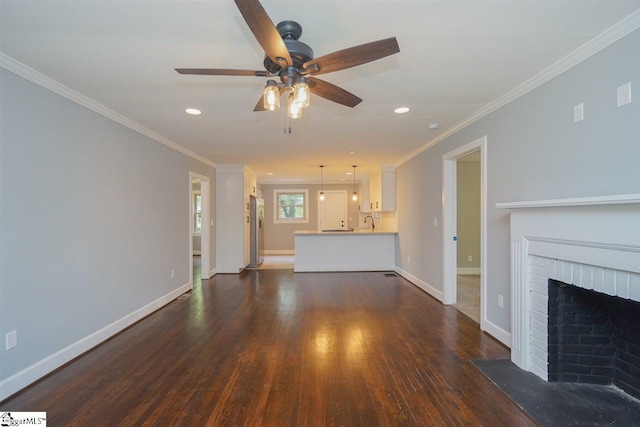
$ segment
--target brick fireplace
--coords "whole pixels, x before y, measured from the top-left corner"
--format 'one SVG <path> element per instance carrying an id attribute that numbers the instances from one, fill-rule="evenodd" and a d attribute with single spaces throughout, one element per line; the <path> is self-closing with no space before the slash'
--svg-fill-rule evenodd
<path id="1" fill-rule="evenodd" d="M 496 207 L 511 210 L 511 358 L 516 365 L 548 381 L 566 380 L 610 384 L 628 382 L 626 371 L 617 371 L 616 363 L 627 370 L 640 373 L 640 355 L 624 353 L 628 346 L 623 349 L 595 345 L 606 342 L 615 344 L 621 342 L 614 330 L 620 322 L 629 322 L 615 316 L 625 302 L 637 302 L 624 307 L 636 320 L 640 306 L 640 194 L 628 195 L 528 202 L 502 203 Z M 631 380 L 631 387 L 627 392 L 637 397 L 639 381 Z M 578 304 L 583 302 L 585 311 L 578 315 Z M 632 346 L 632 352 L 640 349 Z M 583 355 L 577 350 L 586 350 Z M 558 323 L 563 319 L 569 323 Z M 577 332 L 572 335 L 563 332 Z M 555 333 L 562 329 L 560 336 Z"/>

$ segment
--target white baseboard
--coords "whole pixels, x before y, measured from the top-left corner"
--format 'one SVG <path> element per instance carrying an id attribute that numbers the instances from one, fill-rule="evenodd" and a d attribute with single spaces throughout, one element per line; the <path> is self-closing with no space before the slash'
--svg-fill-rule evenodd
<path id="1" fill-rule="evenodd" d="M 477 268 L 457 268 L 457 274 L 460 275 L 480 275 L 481 271 L 480 267 L 475 267 Z"/>
<path id="2" fill-rule="evenodd" d="M 78 356 L 99 344 L 172 301 L 192 288 L 192 283 L 187 283 L 161 297 L 106 326 L 70 345 L 52 354 L 5 379 L 0 382 L 0 401 L 8 397 Z"/>
<path id="3" fill-rule="evenodd" d="M 512 341 L 510 332 L 508 332 L 487 319 L 483 319 L 482 324 L 482 328 L 485 332 L 489 334 L 495 338 L 507 347 L 511 348 L 511 343 Z"/>
<path id="4" fill-rule="evenodd" d="M 428 293 L 435 298 L 441 302 L 443 302 L 444 297 L 443 292 L 438 290 L 427 283 L 423 281 L 409 273 L 397 266 L 395 266 L 395 272 L 399 274 L 404 278 L 416 286 Z"/>
<path id="5" fill-rule="evenodd" d="M 194 255 L 199 255 L 197 256 L 201 255 L 201 251 L 199 250 L 194 250 L 192 254 L 192 255 L 196 256 Z"/>
<path id="6" fill-rule="evenodd" d="M 295 255 L 295 250 L 265 250 L 264 253 L 266 255 Z"/>
<path id="7" fill-rule="evenodd" d="M 215 268 L 209 271 L 209 277 L 207 278 L 210 278 L 216 275 L 217 273 L 217 268 Z"/>

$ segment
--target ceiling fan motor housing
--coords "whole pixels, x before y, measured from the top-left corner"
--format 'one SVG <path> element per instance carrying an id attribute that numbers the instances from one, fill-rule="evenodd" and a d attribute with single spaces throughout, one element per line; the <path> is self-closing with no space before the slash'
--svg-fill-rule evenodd
<path id="1" fill-rule="evenodd" d="M 313 59 L 313 51 L 308 45 L 298 40 L 298 39 L 302 33 L 302 27 L 296 21 L 281 21 L 277 26 L 277 29 L 283 40 L 288 50 L 293 62 L 293 66 L 299 70 L 303 68 L 303 64 Z M 275 63 L 266 55 L 263 64 L 266 70 L 272 74 L 279 73 L 282 68 L 279 64 Z"/>

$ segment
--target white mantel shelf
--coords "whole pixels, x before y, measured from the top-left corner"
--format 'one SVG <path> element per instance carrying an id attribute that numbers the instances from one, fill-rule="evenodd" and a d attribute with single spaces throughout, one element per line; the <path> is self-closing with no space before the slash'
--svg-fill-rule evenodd
<path id="1" fill-rule="evenodd" d="M 634 204 L 640 203 L 640 194 L 625 194 L 621 195 L 601 196 L 590 197 L 559 199 L 533 201 L 511 202 L 497 203 L 495 208 L 504 209 L 539 208 L 556 207 L 590 206 L 605 205 Z"/>

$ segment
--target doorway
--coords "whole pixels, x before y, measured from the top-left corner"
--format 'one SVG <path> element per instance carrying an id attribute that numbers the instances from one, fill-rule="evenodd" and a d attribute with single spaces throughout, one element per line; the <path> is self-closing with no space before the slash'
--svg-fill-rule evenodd
<path id="1" fill-rule="evenodd" d="M 210 232 L 211 228 L 210 201 L 210 182 L 209 177 L 192 172 L 189 172 L 189 239 L 188 261 L 189 275 L 189 282 L 192 288 L 200 283 L 194 283 L 194 279 L 208 279 L 211 277 L 210 266 Z"/>
<path id="2" fill-rule="evenodd" d="M 324 192 L 325 197 L 324 201 L 320 200 L 320 191 L 317 195 L 318 205 L 318 230 L 339 230 L 348 228 L 347 219 L 348 213 L 347 198 L 347 194 L 346 190 L 329 190 Z"/>
<path id="3" fill-rule="evenodd" d="M 480 288 L 479 293 L 480 301 L 479 305 L 480 311 L 479 316 L 480 330 L 485 330 L 486 316 L 486 232 L 487 228 L 486 221 L 486 181 L 487 136 L 485 136 L 443 155 L 443 282 L 444 304 L 453 305 L 457 303 L 458 283 L 458 190 L 457 185 L 458 161 L 464 157 L 476 152 L 475 156 L 479 157 L 480 181 L 480 231 L 479 229 L 480 239 L 479 268 L 473 271 L 479 273 Z M 460 254 L 464 257 L 468 258 L 469 254 Z"/>

